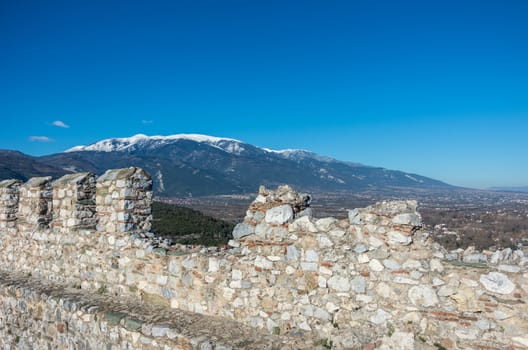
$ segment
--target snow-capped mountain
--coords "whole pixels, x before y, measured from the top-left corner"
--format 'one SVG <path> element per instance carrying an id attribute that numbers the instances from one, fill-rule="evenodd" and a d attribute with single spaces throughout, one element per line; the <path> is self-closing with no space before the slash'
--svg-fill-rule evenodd
<path id="1" fill-rule="evenodd" d="M 149 136 L 142 134 L 138 134 L 131 137 L 123 138 L 116 138 L 106 139 L 87 146 L 76 146 L 64 151 L 67 152 L 89 151 L 106 152 L 126 151 L 131 152 L 140 149 L 148 149 L 153 150 L 162 146 L 182 140 L 187 140 L 200 143 L 204 143 L 223 150 L 230 153 L 239 154 L 244 150 L 242 142 L 234 139 L 216 137 L 198 134 L 178 134 L 167 136 Z"/>
<path id="2" fill-rule="evenodd" d="M 295 160 L 300 160 L 308 158 L 312 158 L 322 161 L 335 161 L 334 158 L 321 156 L 309 151 L 298 149 L 275 150 L 253 146 L 232 138 L 224 138 L 198 134 L 178 134 L 166 136 L 149 136 L 142 134 L 138 134 L 131 137 L 123 138 L 114 138 L 102 140 L 87 146 L 76 146 L 64 151 L 67 152 L 94 151 L 99 152 L 119 152 L 121 151 L 132 152 L 143 149 L 154 150 L 167 145 L 183 140 L 206 144 L 232 154 L 239 155 L 250 152 L 269 153 L 288 159 Z"/>
<path id="3" fill-rule="evenodd" d="M 337 160 L 304 150 L 289 149 L 285 150 L 273 150 L 254 146 L 235 139 L 193 134 L 181 134 L 166 136 L 147 136 L 142 134 L 126 138 L 114 138 L 100 141 L 87 146 L 76 146 L 62 153 L 35 158 L 39 162 L 48 165 L 65 173 L 70 172 L 91 171 L 99 174 L 110 168 L 138 166 L 146 169 L 153 176 L 155 192 L 160 195 L 171 196 L 226 194 L 256 192 L 259 185 L 274 186 L 281 184 L 289 184 L 300 190 L 313 191 L 360 191 L 373 189 L 406 188 L 453 188 L 445 183 L 418 175 Z"/>

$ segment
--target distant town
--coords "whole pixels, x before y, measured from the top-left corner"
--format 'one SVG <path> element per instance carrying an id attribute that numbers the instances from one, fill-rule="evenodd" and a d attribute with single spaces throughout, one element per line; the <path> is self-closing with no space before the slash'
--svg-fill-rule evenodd
<path id="1" fill-rule="evenodd" d="M 472 190 L 440 191 L 429 190 L 411 191 L 407 189 L 391 189 L 390 191 L 376 190 L 357 193 L 344 192 L 324 193 L 310 193 L 314 199 L 312 205 L 317 217 L 331 216 L 345 218 L 349 209 L 367 206 L 382 200 L 414 198 L 418 200 L 420 213 L 423 215 L 424 229 L 430 232 L 435 240 L 448 249 L 465 248 L 472 245 L 479 249 L 517 247 L 521 245 L 528 245 L 528 193 Z M 196 209 L 217 218 L 233 222 L 241 221 L 249 204 L 254 199 L 255 193 L 246 195 L 227 195 L 221 196 L 156 198 L 156 200 Z"/>

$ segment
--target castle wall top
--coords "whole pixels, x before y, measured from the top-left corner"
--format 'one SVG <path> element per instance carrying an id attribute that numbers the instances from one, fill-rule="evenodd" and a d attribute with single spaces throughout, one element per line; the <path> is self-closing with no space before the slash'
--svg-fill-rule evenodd
<path id="1" fill-rule="evenodd" d="M 98 230 L 108 232 L 129 232 L 133 231 L 146 232 L 150 230 L 151 214 L 152 186 L 152 177 L 146 172 L 140 168 L 131 167 L 131 168 L 109 170 L 97 180 L 96 199 L 98 218 Z"/>
<path id="2" fill-rule="evenodd" d="M 22 231 L 28 231 L 45 228 L 50 224 L 55 228 L 64 231 L 83 229 L 95 229 L 97 223 L 99 230 L 107 232 L 150 231 L 152 188 L 152 180 L 149 174 L 142 169 L 132 167 L 128 168 L 109 170 L 103 175 L 97 179 L 93 173 L 86 173 L 68 174 L 52 182 L 52 177 L 35 177 L 22 184 L 19 180 L 5 180 L 0 182 L 0 190 L 3 194 L 0 203 L 0 227 L 17 227 Z"/>
<path id="3" fill-rule="evenodd" d="M 507 250 L 494 252 L 448 251 L 432 241 L 426 232 L 419 230 L 421 218 L 415 201 L 388 201 L 349 211 L 348 219 L 314 218 L 310 210 L 310 197 L 283 185 L 274 191 L 263 188 L 233 233 L 234 238 L 225 249 L 168 245 L 158 238 L 149 239 L 147 234 L 122 234 L 132 231 L 143 231 L 150 223 L 151 178 L 141 168 L 111 170 L 96 181 L 98 232 L 65 236 L 61 231 L 45 230 L 15 237 L 10 229 L 0 242 L 0 265 L 5 269 L 28 272 L 35 276 L 61 281 L 103 294 L 133 296 L 154 304 L 233 319 L 276 334 L 315 335 L 337 349 L 374 348 L 374 344 L 382 344 L 381 348 L 390 349 L 390 344 L 407 344 L 400 349 L 428 348 L 437 343 L 451 349 L 482 348 L 506 349 L 511 345 L 528 344 L 528 306 L 525 302 L 528 295 L 528 259 L 522 251 Z M 54 221 L 61 205 L 72 213 L 82 207 L 75 203 L 75 191 L 65 191 L 64 202 L 72 200 L 73 206 L 61 203 L 54 208 Z M 55 184 L 59 190 L 79 186 L 76 182 L 63 179 Z"/>
<path id="4" fill-rule="evenodd" d="M 61 186 L 80 184 L 86 181 L 90 181 L 91 177 L 95 179 L 95 175 L 89 172 L 85 172 L 83 173 L 67 174 L 58 179 L 53 182 L 54 187 L 63 187 Z"/>
<path id="5" fill-rule="evenodd" d="M 45 177 L 35 177 L 31 178 L 26 182 L 23 185 L 24 188 L 49 188 L 52 178 L 51 176 L 47 176 Z"/>
<path id="6" fill-rule="evenodd" d="M 0 189 L 10 188 L 14 186 L 20 186 L 22 183 L 22 181 L 15 179 L 6 179 L 8 180 L 4 180 L 0 181 Z"/>
<path id="7" fill-rule="evenodd" d="M 30 179 L 20 187 L 19 201 L 18 206 L 18 225 L 22 230 L 27 231 L 48 227 L 52 217 L 52 193 L 51 176 L 45 177 L 35 177 Z"/>

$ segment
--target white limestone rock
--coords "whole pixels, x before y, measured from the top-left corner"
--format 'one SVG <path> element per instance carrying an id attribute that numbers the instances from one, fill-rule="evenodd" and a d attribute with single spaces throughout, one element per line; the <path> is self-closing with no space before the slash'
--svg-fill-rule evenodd
<path id="1" fill-rule="evenodd" d="M 359 224 L 361 223 L 361 219 L 360 214 L 358 208 L 351 210 L 348 211 L 348 215 L 350 223 L 351 224 Z"/>
<path id="2" fill-rule="evenodd" d="M 285 223 L 289 222 L 293 219 L 294 215 L 293 208 L 289 205 L 279 205 L 281 206 L 274 207 L 266 211 L 265 220 L 266 223 L 274 225 L 281 225 Z"/>
<path id="3" fill-rule="evenodd" d="M 376 313 L 369 318 L 370 321 L 375 324 L 379 325 L 385 323 L 390 316 L 391 315 L 384 310 L 380 308 L 381 309 L 377 309 Z"/>
<path id="4" fill-rule="evenodd" d="M 512 338 L 512 342 L 513 340 L 514 344 L 525 347 L 528 347 L 528 336 L 523 337 L 517 336 L 513 337 Z"/>
<path id="5" fill-rule="evenodd" d="M 319 232 L 315 225 L 312 221 L 310 217 L 306 216 L 302 216 L 295 220 L 290 224 L 288 228 L 290 232 L 298 232 L 298 231 L 311 233 L 315 233 Z"/>
<path id="6" fill-rule="evenodd" d="M 515 284 L 505 275 L 499 272 L 489 272 L 491 273 L 481 275 L 479 280 L 484 287 L 489 291 L 494 293 L 503 294 L 509 294 L 513 292 L 515 288 Z"/>
<path id="7" fill-rule="evenodd" d="M 350 282 L 347 278 L 339 276 L 333 276 L 329 279 L 328 279 L 327 283 L 329 287 L 330 288 L 339 292 L 347 292 L 350 290 L 351 286 L 350 287 Z"/>
<path id="8" fill-rule="evenodd" d="M 431 259 L 430 264 L 430 268 L 432 272 L 437 272 L 441 273 L 444 271 L 444 267 L 440 260 L 438 259 Z"/>
<path id="9" fill-rule="evenodd" d="M 358 263 L 362 264 L 367 263 L 371 260 L 370 259 L 368 255 L 369 254 L 359 254 L 357 258 L 358 259 Z"/>
<path id="10" fill-rule="evenodd" d="M 357 276 L 350 281 L 350 286 L 352 290 L 356 293 L 360 294 L 365 293 L 367 285 L 367 280 L 363 277 L 361 276 Z"/>
<path id="11" fill-rule="evenodd" d="M 407 259 L 403 264 L 403 268 L 409 270 L 417 270 L 422 268 L 422 265 L 420 261 L 413 259 Z"/>
<path id="12" fill-rule="evenodd" d="M 402 284 L 417 285 L 419 284 L 419 282 L 413 279 L 404 277 L 402 276 L 395 276 L 393 280 L 396 283 Z"/>
<path id="13" fill-rule="evenodd" d="M 212 272 L 213 273 L 219 271 L 220 267 L 219 260 L 215 258 L 209 258 L 208 261 L 208 272 Z"/>
<path id="14" fill-rule="evenodd" d="M 384 266 L 380 263 L 380 261 L 376 259 L 371 259 L 369 263 L 369 267 L 372 271 L 376 272 L 380 272 L 384 270 Z"/>
<path id="15" fill-rule="evenodd" d="M 320 248 L 325 248 L 333 246 L 333 242 L 330 240 L 326 234 L 319 234 L 317 237 L 317 241 L 319 245 Z"/>
<path id="16" fill-rule="evenodd" d="M 354 252 L 358 253 L 359 254 L 367 252 L 370 249 L 364 244 L 357 244 L 354 248 Z"/>
<path id="17" fill-rule="evenodd" d="M 368 240 L 369 241 L 369 245 L 374 249 L 378 248 L 382 246 L 383 246 L 384 242 L 381 240 L 373 236 L 370 236 Z"/>
<path id="18" fill-rule="evenodd" d="M 393 216 L 392 222 L 393 224 L 398 225 L 403 225 L 417 227 L 421 227 L 422 225 L 422 219 L 419 213 L 403 213 L 403 214 L 399 214 L 394 217 Z"/>
<path id="19" fill-rule="evenodd" d="M 497 267 L 499 271 L 501 271 L 511 273 L 516 273 L 520 272 L 521 268 L 519 266 L 515 265 L 503 264 L 501 264 Z"/>
<path id="20" fill-rule="evenodd" d="M 334 218 L 330 217 L 326 217 L 328 218 L 324 218 L 318 219 L 315 223 L 315 224 L 318 230 L 325 232 L 329 232 L 333 227 L 338 225 L 338 220 Z"/>
<path id="21" fill-rule="evenodd" d="M 383 265 L 387 268 L 391 270 L 397 270 L 401 268 L 401 266 L 397 261 L 390 259 L 384 259 L 383 261 Z"/>
<path id="22" fill-rule="evenodd" d="M 259 203 L 266 203 L 266 197 L 262 196 L 264 195 L 259 194 L 255 199 L 254 202 Z"/>
<path id="23" fill-rule="evenodd" d="M 390 231 L 387 235 L 388 239 L 388 243 L 394 245 L 408 245 L 412 243 L 412 239 L 411 236 L 403 234 L 403 233 L 396 231 Z"/>
<path id="24" fill-rule="evenodd" d="M 246 223 L 238 223 L 234 228 L 232 234 L 234 239 L 239 239 L 245 236 L 251 235 L 251 234 L 255 233 L 255 227 Z"/>
<path id="25" fill-rule="evenodd" d="M 304 256 L 304 260 L 308 262 L 318 262 L 319 260 L 319 256 L 317 252 L 314 250 L 310 249 L 306 251 Z"/>
<path id="26" fill-rule="evenodd" d="M 382 297 L 385 298 L 393 299 L 397 299 L 399 297 L 397 293 L 396 294 L 394 290 L 390 285 L 386 284 L 388 283 L 380 282 L 376 288 L 376 293 Z"/>
<path id="27" fill-rule="evenodd" d="M 382 343 L 379 348 L 381 350 L 414 350 L 415 348 L 414 334 L 411 332 L 406 332 L 396 331 L 389 337 L 385 337 L 382 339 Z"/>
<path id="28" fill-rule="evenodd" d="M 408 296 L 411 302 L 416 306 L 429 307 L 436 305 L 439 301 L 437 296 L 435 292 L 431 287 L 424 285 L 417 285 L 409 289 Z"/>
<path id="29" fill-rule="evenodd" d="M 480 253 L 473 253 L 475 254 L 471 254 L 465 255 L 463 257 L 463 261 L 469 263 L 485 263 L 487 262 L 487 258 L 484 254 Z"/>
<path id="30" fill-rule="evenodd" d="M 300 259 L 300 253 L 298 249 L 293 245 L 288 245 L 286 251 L 286 259 L 289 261 L 296 261 Z"/>

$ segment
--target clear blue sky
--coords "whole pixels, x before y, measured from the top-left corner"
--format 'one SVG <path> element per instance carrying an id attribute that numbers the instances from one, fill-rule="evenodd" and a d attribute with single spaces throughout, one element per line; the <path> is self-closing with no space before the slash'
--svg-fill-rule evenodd
<path id="1" fill-rule="evenodd" d="M 52 154 L 76 145 L 92 143 L 105 138 L 131 136 L 135 134 L 159 135 L 198 133 L 235 138 L 259 146 L 271 148 L 301 148 L 345 160 L 417 173 L 462 186 L 528 185 L 528 1 L 445 1 L 331 1 L 290 0 L 267 1 L 182 1 L 36 1 L 0 0 L 0 148 L 15 149 L 33 155 Z"/>

